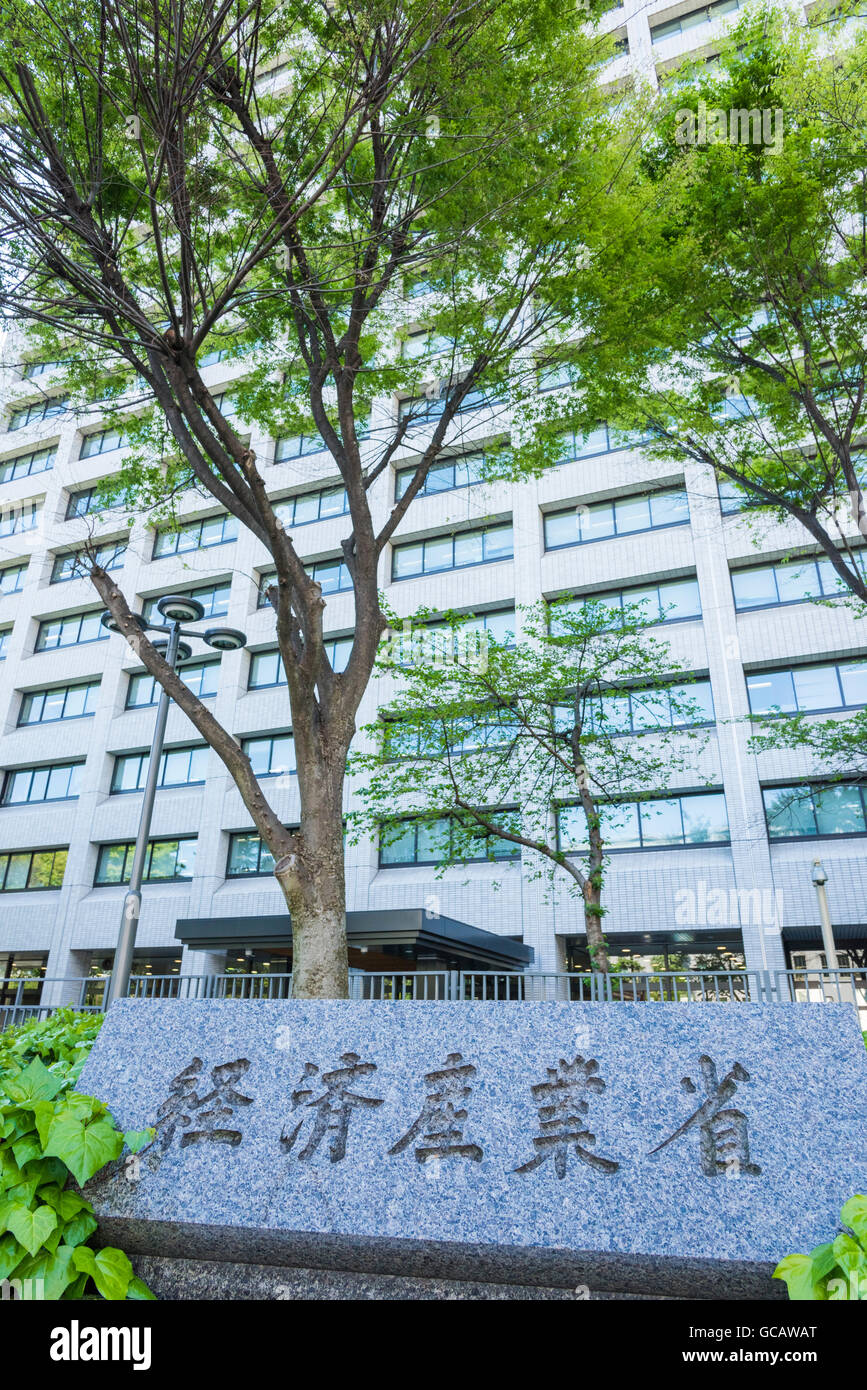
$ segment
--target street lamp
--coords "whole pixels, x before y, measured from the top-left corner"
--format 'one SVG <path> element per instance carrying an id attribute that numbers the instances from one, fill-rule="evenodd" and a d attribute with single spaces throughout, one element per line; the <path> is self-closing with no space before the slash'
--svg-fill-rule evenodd
<path id="1" fill-rule="evenodd" d="M 161 688 L 150 754 L 139 825 L 112 973 L 105 1002 L 106 1009 L 116 1000 L 127 996 L 141 903 L 141 890 L 170 701 L 167 691 Z M 159 599 L 156 605 L 165 622 L 156 624 L 135 613 L 133 618 L 142 630 L 167 634 L 153 643 L 173 670 L 177 661 L 187 661 L 192 654 L 190 644 L 180 641 L 182 637 L 198 638 L 218 651 L 236 650 L 246 645 L 246 635 L 238 630 L 226 628 L 211 628 L 202 633 L 186 631 L 181 624 L 202 621 L 205 607 L 197 600 L 186 595 L 168 595 Z M 100 621 L 111 633 L 121 631 L 113 615 L 106 610 Z"/>
<path id="2" fill-rule="evenodd" d="M 812 880 L 817 892 L 823 943 L 826 960 L 826 969 L 831 970 L 836 970 L 838 965 L 836 947 L 828 904 L 826 891 L 827 875 L 819 859 L 813 862 Z"/>

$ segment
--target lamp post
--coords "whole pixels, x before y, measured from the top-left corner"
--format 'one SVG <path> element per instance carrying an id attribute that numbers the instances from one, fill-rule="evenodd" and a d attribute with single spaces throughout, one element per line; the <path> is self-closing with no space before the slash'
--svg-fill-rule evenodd
<path id="1" fill-rule="evenodd" d="M 828 904 L 826 891 L 827 875 L 820 861 L 816 859 L 813 864 L 812 875 L 812 880 L 817 892 L 824 952 L 826 957 L 826 970 L 837 970 L 837 953 L 833 930 Z"/>
<path id="2" fill-rule="evenodd" d="M 138 830 L 111 977 L 106 996 L 105 1007 L 127 996 L 141 905 L 141 895 L 155 796 L 158 784 L 170 699 L 168 692 L 162 687 L 159 699 Z M 167 595 L 158 600 L 157 608 L 166 622 L 153 624 L 139 615 L 133 615 L 142 630 L 163 632 L 167 636 L 154 642 L 155 647 L 165 648 L 165 661 L 174 670 L 176 661 L 187 661 L 193 650 L 181 637 L 196 637 L 219 651 L 236 650 L 246 645 L 246 634 L 234 629 L 209 629 L 202 633 L 186 630 L 181 624 L 200 621 L 204 616 L 204 606 L 191 596 Z M 120 630 L 112 614 L 107 611 L 102 616 L 102 625 L 113 633 Z"/>

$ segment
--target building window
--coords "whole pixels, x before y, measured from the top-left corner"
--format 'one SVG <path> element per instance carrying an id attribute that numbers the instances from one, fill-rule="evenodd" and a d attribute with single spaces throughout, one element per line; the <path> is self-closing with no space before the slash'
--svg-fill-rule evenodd
<path id="1" fill-rule="evenodd" d="M 347 566 L 342 560 L 335 558 L 305 564 L 305 572 L 321 586 L 323 594 L 329 594 L 349 591 L 353 587 L 350 573 Z M 271 571 L 261 575 L 259 584 L 257 608 L 269 607 L 267 589 L 276 583 L 276 574 Z"/>
<path id="2" fill-rule="evenodd" d="M 78 799 L 83 761 L 46 766 L 15 769 L 6 772 L 0 804 L 6 806 L 65 800 Z"/>
<path id="3" fill-rule="evenodd" d="M 296 434 L 277 438 L 275 453 L 275 463 L 308 456 L 325 450 L 325 443 L 318 434 Z"/>
<path id="4" fill-rule="evenodd" d="M 701 617 L 699 588 L 696 580 L 683 580 L 638 587 L 614 592 L 595 593 L 563 602 L 552 603 L 551 631 L 556 633 L 558 614 L 578 614 L 587 602 L 612 609 L 614 619 L 627 608 L 640 605 L 642 610 L 637 616 L 650 623 L 678 621 Z"/>
<path id="5" fill-rule="evenodd" d="M 545 547 L 548 551 L 649 530 L 689 524 L 689 509 L 685 489 L 654 492 L 649 495 L 619 498 L 586 506 L 574 506 L 544 516 Z"/>
<path id="6" fill-rule="evenodd" d="M 89 682 L 28 692 L 23 695 L 18 722 L 19 726 L 66 720 L 92 715 L 95 709 L 101 682 L 97 679 Z"/>
<path id="7" fill-rule="evenodd" d="M 583 718 L 592 733 L 608 735 L 624 735 L 662 728 L 695 727 L 713 724 L 715 719 L 711 685 L 709 679 L 691 683 L 653 689 L 636 690 L 616 695 L 593 696 L 583 705 Z M 557 727 L 568 730 L 573 724 L 573 708 L 564 705 L 556 707 Z"/>
<path id="8" fill-rule="evenodd" d="M 69 520 L 87 515 L 92 512 L 98 510 L 98 490 L 96 486 L 69 493 L 65 519 Z"/>
<path id="9" fill-rule="evenodd" d="M 718 492 L 721 511 L 725 515 L 735 514 L 745 509 L 749 504 L 749 498 L 745 491 L 730 479 L 723 477 L 718 477 Z"/>
<path id="10" fill-rule="evenodd" d="M 0 595 L 7 596 L 20 592 L 24 586 L 24 576 L 27 570 L 29 561 L 22 564 L 8 566 L 0 570 Z"/>
<path id="11" fill-rule="evenodd" d="M 504 646 L 513 646 L 516 626 L 514 607 L 509 607 L 466 618 L 456 630 L 449 625 L 435 622 L 420 627 L 408 624 L 406 631 L 397 630 L 385 639 L 391 644 L 391 659 L 403 666 L 410 666 L 418 662 L 451 664 L 456 661 L 466 662 L 472 654 L 476 654 L 484 641 L 491 641 Z"/>
<path id="12" fill-rule="evenodd" d="M 219 660 L 208 660 L 179 667 L 178 673 L 189 689 L 201 700 L 217 694 L 220 664 Z M 162 688 L 149 672 L 139 672 L 130 676 L 127 694 L 126 709 L 152 706 L 158 702 Z"/>
<path id="13" fill-rule="evenodd" d="M 485 457 L 484 451 L 475 451 L 438 461 L 431 466 L 417 496 L 428 496 L 447 491 L 468 487 L 483 480 Z M 416 473 L 416 466 L 399 469 L 396 476 L 396 501 L 402 498 Z"/>
<path id="14" fill-rule="evenodd" d="M 230 834 L 227 868 L 227 878 L 272 874 L 275 862 L 273 856 L 257 832 L 251 831 Z"/>
<path id="15" fill-rule="evenodd" d="M 254 775 L 260 778 L 296 773 L 296 765 L 294 741 L 291 733 L 270 736 L 246 738 L 242 740 L 242 749 L 250 759 Z"/>
<path id="16" fill-rule="evenodd" d="M 236 541 L 238 533 L 238 522 L 234 516 L 224 515 L 186 523 L 177 529 L 158 530 L 155 537 L 153 553 L 154 559 L 211 547 Z"/>
<path id="17" fill-rule="evenodd" d="M 562 361 L 548 363 L 538 368 L 537 373 L 537 390 L 543 392 L 561 389 L 573 384 L 578 379 L 578 371 L 576 366 L 569 362 Z"/>
<path id="18" fill-rule="evenodd" d="M 774 713 L 819 712 L 867 706 L 867 661 L 850 662 L 797 667 L 785 670 L 763 672 L 747 675 L 746 680 L 751 712 L 755 715 Z"/>
<path id="19" fill-rule="evenodd" d="M 123 567 L 128 541 L 124 540 L 103 543 L 96 548 L 93 559 L 83 550 L 69 552 L 56 556 L 53 564 L 50 583 L 55 584 L 88 576 L 90 563 L 94 562 L 106 571 L 118 570 Z"/>
<path id="20" fill-rule="evenodd" d="M 556 437 L 558 451 L 556 461 L 559 465 L 581 459 L 635 447 L 648 442 L 654 437 L 651 431 L 615 430 L 602 421 L 594 430 L 583 433 L 570 429 L 560 432 Z"/>
<path id="21" fill-rule="evenodd" d="M 835 570 L 829 558 L 824 557 L 803 561 L 774 564 L 755 568 L 732 571 L 732 585 L 736 610 L 740 611 L 803 602 L 818 598 L 839 596 L 846 591 L 845 583 Z M 856 563 L 862 574 L 866 574 L 864 552 L 860 550 L 855 553 Z"/>
<path id="22" fill-rule="evenodd" d="M 453 817 L 446 816 L 431 820 L 411 818 L 392 827 L 383 827 L 380 833 L 379 865 L 383 868 L 410 865 L 439 865 L 454 856 L 465 862 L 516 860 L 521 856 L 521 845 L 486 834 L 480 829 L 470 826 L 462 826 Z M 504 829 L 520 832 L 520 820 L 518 811 L 497 812 Z"/>
<path id="23" fill-rule="evenodd" d="M 6 658 L 9 639 L 13 628 L 7 628 L 5 629 L 0 629 L 0 661 Z"/>
<path id="24" fill-rule="evenodd" d="M 234 395 L 224 391 L 218 394 L 213 397 L 214 404 L 222 415 L 224 419 L 230 419 L 237 413 L 238 407 L 237 401 Z"/>
<path id="25" fill-rule="evenodd" d="M 232 348 L 220 348 L 206 353 L 197 359 L 197 366 L 201 369 L 222 361 L 230 356 Z"/>
<path id="26" fill-rule="evenodd" d="M 828 836 L 867 834 L 867 817 L 865 813 L 865 797 L 867 789 L 858 785 L 833 783 L 825 786 L 817 785 L 788 786 L 762 789 L 769 839 L 817 838 Z"/>
<path id="27" fill-rule="evenodd" d="M 601 830 L 605 851 L 651 849 L 696 844 L 729 844 L 730 838 L 724 793 L 719 792 L 603 804 L 600 808 Z M 557 813 L 558 847 L 565 853 L 587 852 L 588 847 L 586 819 L 581 806 L 562 806 Z"/>
<path id="28" fill-rule="evenodd" d="M 321 520 L 346 514 L 349 510 L 347 493 L 345 487 L 339 486 L 301 494 L 272 503 L 275 514 L 283 523 L 285 527 L 295 527 Z"/>
<path id="29" fill-rule="evenodd" d="M 50 471 L 53 467 L 56 455 L 56 449 L 52 447 L 19 455 L 0 462 L 0 483 L 5 483 L 46 471 Z"/>
<path id="30" fill-rule="evenodd" d="M 461 532 L 453 535 L 432 537 L 425 540 L 394 546 L 392 553 L 392 579 L 396 581 L 420 575 L 458 569 L 513 558 L 513 529 L 510 523 L 477 530 Z"/>
<path id="31" fill-rule="evenodd" d="M 220 583 L 182 591 L 188 597 L 196 600 L 202 604 L 205 610 L 203 617 L 208 618 L 222 617 L 228 613 L 231 587 L 230 580 Z M 161 621 L 157 606 L 158 599 L 163 595 L 156 595 L 146 600 L 143 606 L 143 615 L 148 622 L 156 618 Z"/>
<path id="32" fill-rule="evenodd" d="M 19 407 L 11 412 L 8 427 L 9 432 L 16 431 L 29 425 L 65 413 L 69 397 L 58 397 L 44 398 L 31 404 Z"/>
<path id="33" fill-rule="evenodd" d="M 69 615 L 59 619 L 47 619 L 40 622 L 35 651 L 41 651 L 99 641 L 108 640 L 109 633 L 101 624 L 102 609 Z"/>
<path id="34" fill-rule="evenodd" d="M 162 755 L 157 788 L 179 787 L 205 784 L 209 749 L 206 744 L 192 747 L 165 750 Z M 142 790 L 145 784 L 149 762 L 149 753 L 121 754 L 115 757 L 111 788 L 111 794 L 131 793 Z"/>
<path id="35" fill-rule="evenodd" d="M 251 657 L 248 680 L 248 689 L 252 690 L 285 685 L 285 675 L 279 651 L 275 648 L 254 653 Z M 353 644 L 352 637 L 326 640 L 324 644 L 326 653 L 334 671 L 340 673 L 346 669 Z"/>
<path id="36" fill-rule="evenodd" d="M 742 0 L 715 0 L 715 2 L 674 19 L 651 27 L 651 42 L 654 47 L 697 28 L 708 26 L 721 17 L 742 8 Z"/>
<path id="37" fill-rule="evenodd" d="M 55 890 L 62 887 L 68 852 L 67 847 L 42 850 L 0 853 L 0 892 Z"/>
<path id="38" fill-rule="evenodd" d="M 448 389 L 441 396 L 430 398 L 426 396 L 417 396 L 405 398 L 398 403 L 398 422 L 408 421 L 408 429 L 412 430 L 441 417 L 445 410 L 449 399 Z M 502 404 L 503 396 L 490 396 L 485 388 L 478 387 L 468 391 L 456 411 L 456 415 Z"/>
<path id="39" fill-rule="evenodd" d="M 17 534 L 21 534 L 36 528 L 41 510 L 41 504 L 31 501 L 18 504 L 12 504 L 6 508 L 0 508 L 0 537 L 6 537 Z"/>
<path id="40" fill-rule="evenodd" d="M 196 837 L 157 839 L 149 841 L 146 855 L 144 880 L 150 882 L 187 881 L 193 878 L 197 841 Z M 130 875 L 135 845 L 134 841 L 100 845 L 94 882 L 96 886 L 128 883 Z"/>
<path id="41" fill-rule="evenodd" d="M 22 372 L 23 379 L 34 379 L 49 373 L 67 364 L 57 360 L 38 360 L 26 363 Z"/>
<path id="42" fill-rule="evenodd" d="M 114 451 L 126 446 L 127 441 L 124 433 L 117 428 L 110 428 L 85 435 L 82 439 L 79 457 L 86 458 Z"/>

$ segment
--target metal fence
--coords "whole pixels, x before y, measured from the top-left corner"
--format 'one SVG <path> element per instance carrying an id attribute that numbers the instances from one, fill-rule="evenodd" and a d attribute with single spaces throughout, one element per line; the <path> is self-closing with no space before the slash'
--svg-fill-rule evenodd
<path id="1" fill-rule="evenodd" d="M 519 1002 L 685 1003 L 722 1002 L 849 1003 L 857 1009 L 862 1029 L 867 1030 L 867 970 L 852 968 L 834 970 L 808 969 L 767 972 L 750 970 L 570 973 L 467 971 L 370 972 L 350 976 L 350 998 L 367 1001 L 414 1001 L 429 1000 Z M 128 995 L 134 999 L 183 1000 L 277 1000 L 291 997 L 291 974 L 149 975 L 132 976 Z M 103 1009 L 109 976 L 51 979 L 22 978 L 0 980 L 0 1030 L 36 1018 L 46 1018 L 62 1006 L 95 1013 Z"/>

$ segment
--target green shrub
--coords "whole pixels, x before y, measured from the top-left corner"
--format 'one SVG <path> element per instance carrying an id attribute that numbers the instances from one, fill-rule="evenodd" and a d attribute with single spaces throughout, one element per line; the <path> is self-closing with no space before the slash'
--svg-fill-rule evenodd
<path id="1" fill-rule="evenodd" d="M 35 1287 L 46 1300 L 100 1297 L 111 1300 L 152 1299 L 154 1294 L 135 1275 L 127 1255 L 112 1247 L 96 1251 L 88 1243 L 98 1225 L 91 1205 L 71 1183 L 81 1187 L 107 1163 L 118 1159 L 126 1148 L 133 1153 L 150 1140 L 153 1131 L 123 1133 L 117 1129 L 107 1107 L 97 1099 L 75 1093 L 74 1086 L 103 1018 L 62 1009 L 46 1020 L 31 1022 L 0 1034 L 0 1280 L 21 1281 L 21 1290 Z"/>
<path id="2" fill-rule="evenodd" d="M 819 1245 L 807 1255 L 799 1254 L 788 1255 L 778 1264 L 773 1276 L 786 1281 L 790 1300 L 801 1301 L 851 1301 L 867 1300 L 867 1196 L 855 1195 L 842 1207 L 841 1220 L 846 1230 L 839 1233 L 833 1241 Z"/>

